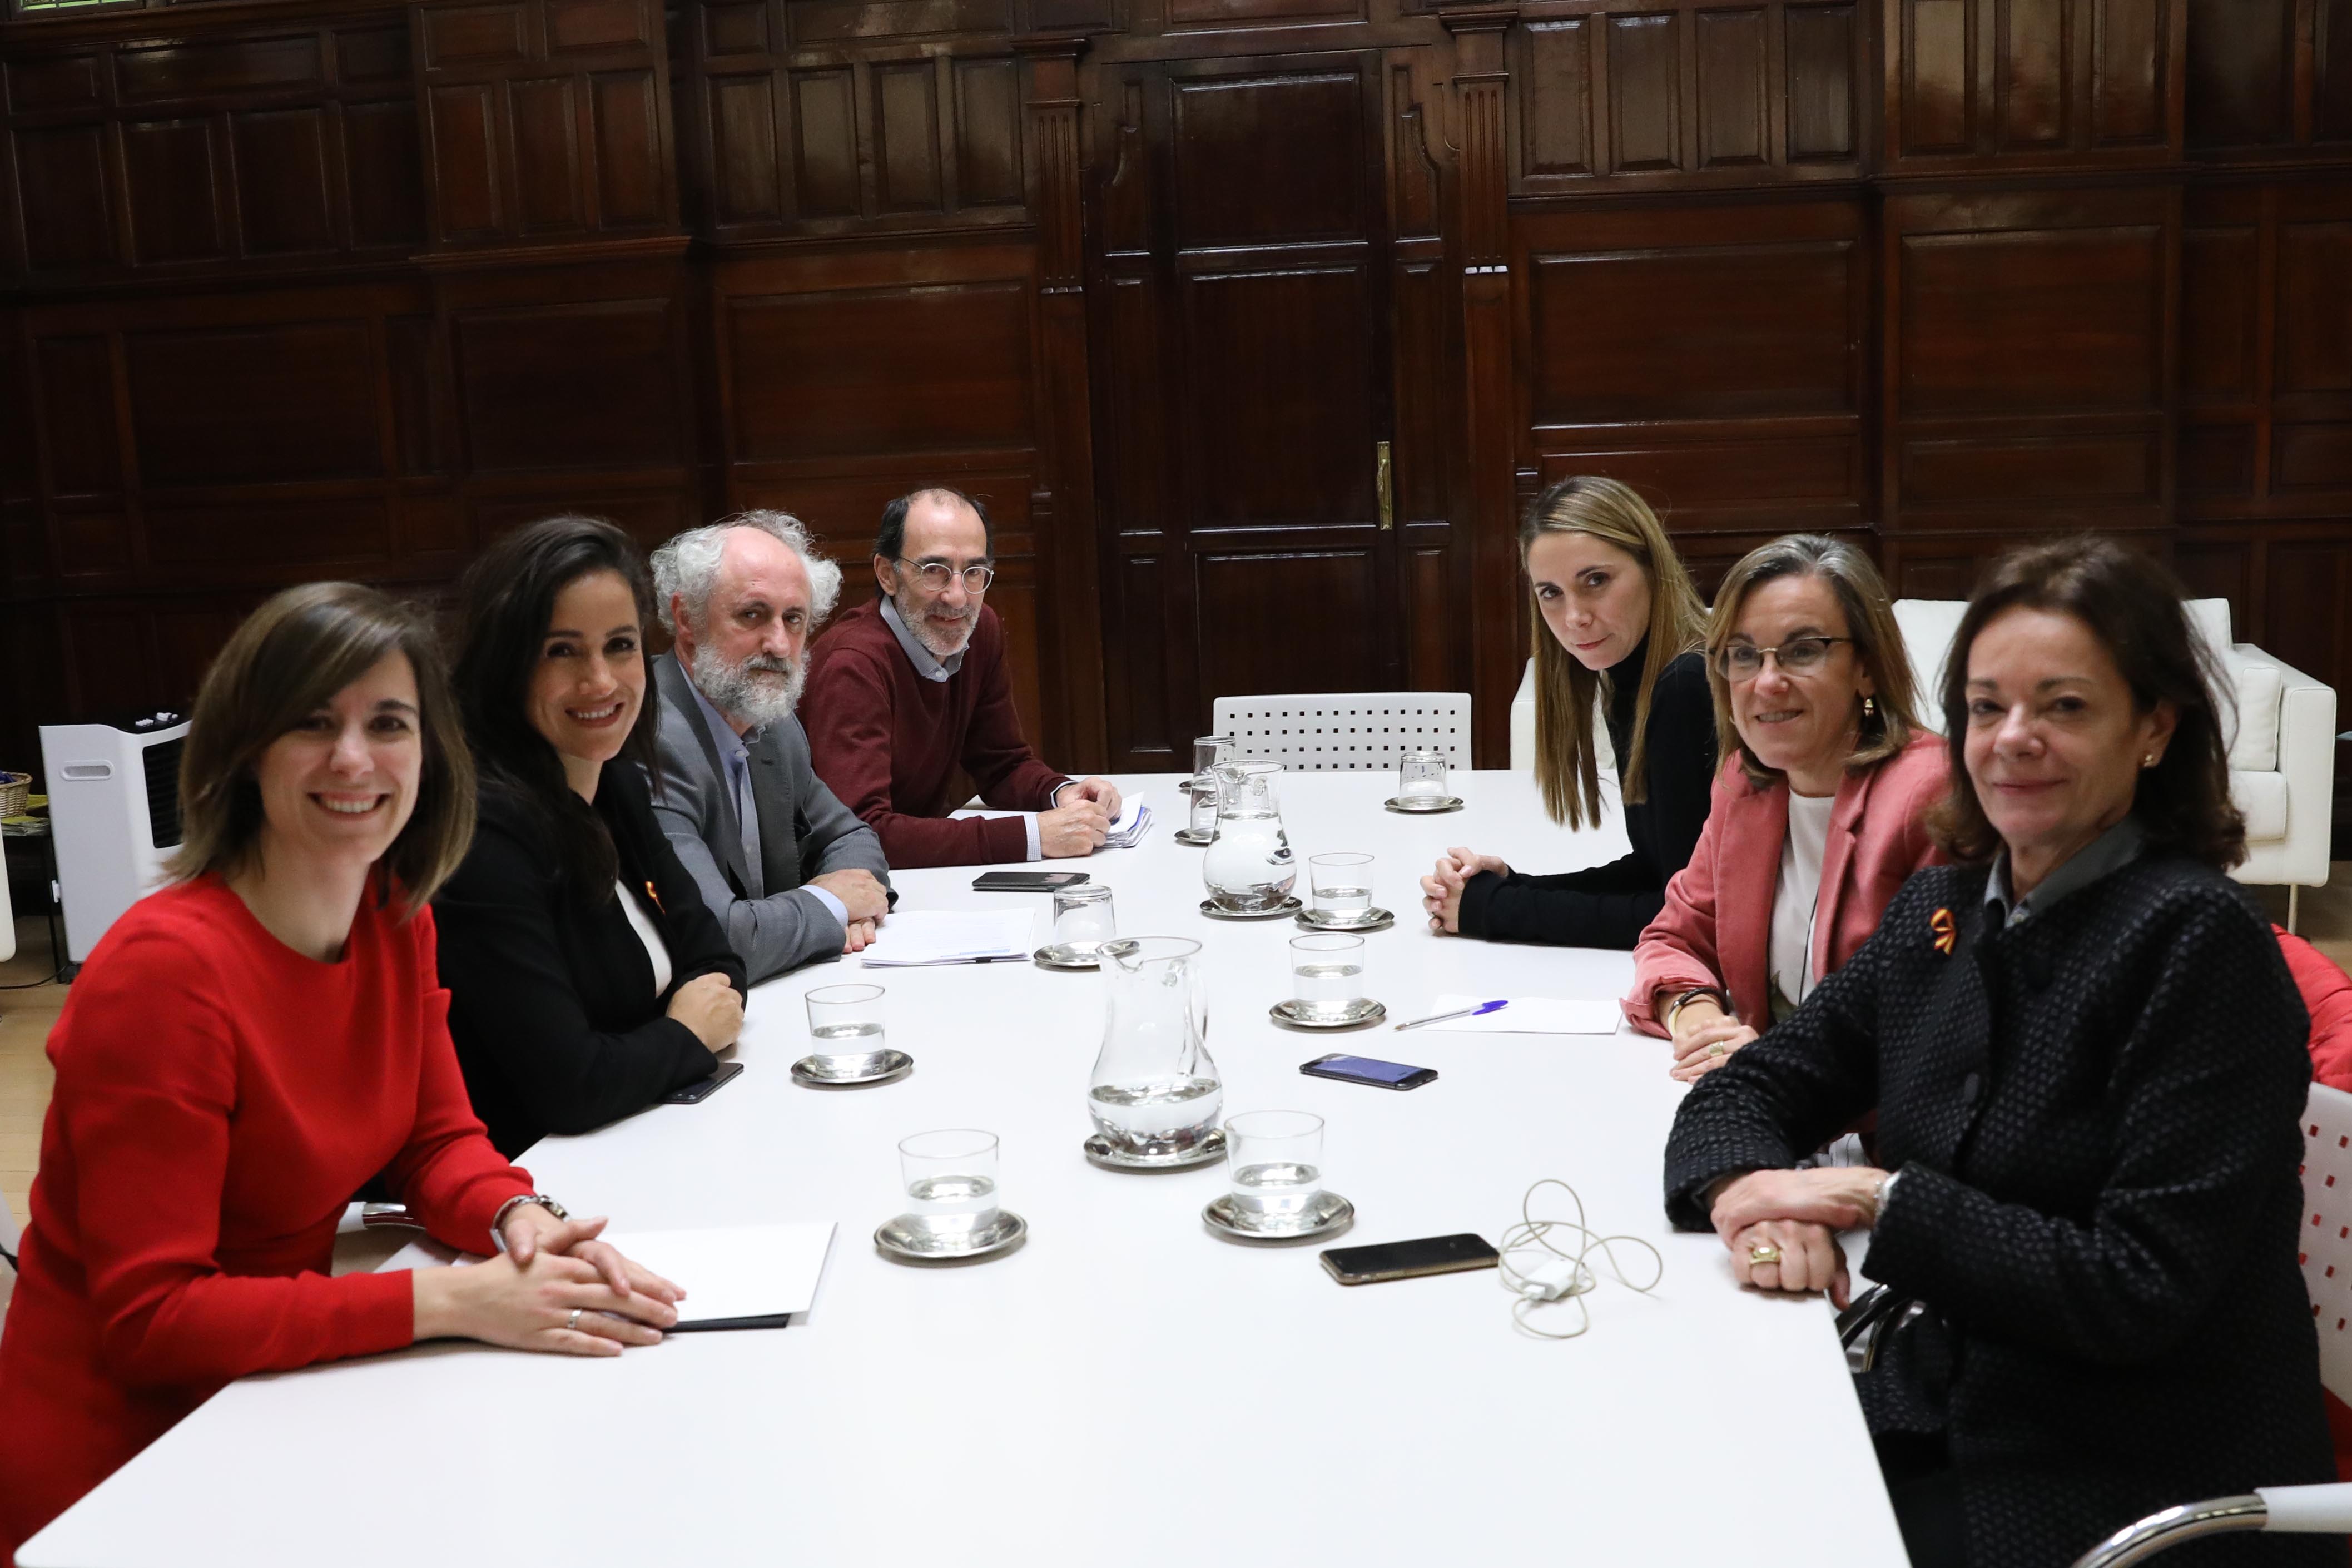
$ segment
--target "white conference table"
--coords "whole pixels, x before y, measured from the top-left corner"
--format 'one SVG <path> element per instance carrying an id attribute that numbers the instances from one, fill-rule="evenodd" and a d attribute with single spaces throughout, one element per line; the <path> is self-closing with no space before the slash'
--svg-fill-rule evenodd
<path id="1" fill-rule="evenodd" d="M 235 1384 L 23 1548 L 24 1568 L 299 1563 L 898 1564 L 1614 1563 L 1872 1565 L 1906 1561 L 1825 1305 L 1742 1291 L 1714 1237 L 1671 1233 L 1661 1212 L 1661 1151 L 1681 1089 L 1654 1038 L 1285 1031 L 1265 1012 L 1287 994 L 1287 922 L 1222 923 L 1198 914 L 1200 853 L 1172 842 L 1184 805 L 1171 776 L 1119 781 L 1150 792 L 1158 820 L 1144 845 L 1097 854 L 1087 868 L 1115 889 L 1121 931 L 1202 940 L 1226 1111 L 1295 1106 L 1327 1117 L 1326 1181 L 1358 1208 L 1346 1246 L 1469 1230 L 1496 1240 L 1538 1177 L 1571 1181 L 1597 1229 L 1643 1236 L 1664 1254 L 1664 1283 L 1649 1297 L 1605 1283 L 1585 1338 L 1551 1343 L 1517 1334 L 1494 1271 L 1339 1288 L 1308 1246 L 1257 1247 L 1211 1233 L 1199 1210 L 1225 1186 L 1225 1166 L 1141 1175 L 1097 1169 L 1082 1157 L 1088 1071 L 1101 1037 L 1101 978 L 1012 964 L 885 972 L 890 1041 L 917 1061 L 898 1084 L 831 1092 L 796 1087 L 786 1068 L 806 1048 L 803 992 L 855 976 L 856 960 L 813 966 L 755 989 L 735 1081 L 698 1107 L 662 1107 L 586 1137 L 545 1141 L 523 1159 L 544 1189 L 623 1229 L 834 1218 L 840 1226 L 816 1305 L 785 1331 L 691 1334 L 596 1362 L 447 1342 Z M 1531 869 L 1570 869 L 1623 851 L 1618 825 L 1572 837 L 1548 824 L 1526 773 L 1456 773 L 1466 810 L 1422 819 L 1381 812 L 1393 773 L 1288 774 L 1281 805 L 1299 861 L 1324 850 L 1376 853 L 1375 900 L 1401 918 L 1369 942 L 1367 991 L 1409 1018 L 1441 993 L 1617 996 L 1631 978 L 1628 954 L 1506 946 L 1433 936 L 1416 915 L 1415 879 L 1450 844 L 1492 849 Z M 1001 1134 L 1003 1200 L 1032 1226 L 1020 1248 L 988 1262 L 929 1268 L 886 1259 L 869 1237 L 899 1206 L 896 1142 L 912 1131 L 956 1125 Z M 1406 1094 L 1302 1077 L 1299 1062 L 1345 1049 L 1438 1068 L 1439 1081 Z M 973 894 L 970 868 L 898 873 L 902 908 L 1006 907 L 1043 896 Z"/>

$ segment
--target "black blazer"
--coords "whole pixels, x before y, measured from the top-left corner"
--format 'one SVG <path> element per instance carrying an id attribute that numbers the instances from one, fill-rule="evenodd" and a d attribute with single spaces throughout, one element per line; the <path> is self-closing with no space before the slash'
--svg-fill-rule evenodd
<path id="1" fill-rule="evenodd" d="M 1702 655 L 1693 650 L 1675 657 L 1658 675 L 1645 733 L 1645 800 L 1622 807 L 1631 850 L 1615 861 L 1575 872 L 1544 875 L 1481 873 L 1466 881 L 1457 917 L 1461 934 L 1491 940 L 1631 951 L 1663 908 L 1665 886 L 1688 862 L 1708 818 L 1717 757 L 1713 700 Z M 1633 716 L 1647 645 L 1609 671 L 1609 700 L 1603 714 L 1622 778 L 1632 747 Z"/>
<path id="2" fill-rule="evenodd" d="M 655 821 L 645 775 L 634 763 L 620 762 L 604 766 L 594 804 L 617 848 L 621 880 L 664 936 L 674 971 L 670 989 L 656 996 L 650 959 L 615 898 L 587 908 L 574 897 L 554 862 L 554 840 L 523 800 L 495 785 L 482 790 L 477 834 L 465 861 L 434 900 L 441 983 L 451 992 L 450 1027 L 473 1103 L 499 1152 L 514 1158 L 546 1133 L 581 1133 L 644 1109 L 676 1088 L 709 1075 L 714 1058 L 688 1027 L 665 1014 L 676 987 L 706 972 L 725 973 L 740 993 L 745 986 L 743 965 Z"/>
<path id="3" fill-rule="evenodd" d="M 2127 1522 L 2173 1504 L 2334 1478 L 2311 1310 L 2297 1261 L 2308 1020 L 2267 925 L 2219 871 L 2186 858 L 2150 852 L 2011 929 L 1985 915 L 1986 867 L 1928 868 L 1907 880 L 1871 941 L 1790 1016 L 1695 1086 L 1677 1114 L 1665 1158 L 1668 1213 L 1685 1229 L 1707 1227 L 1697 1195 L 1720 1175 L 1789 1165 L 1875 1106 L 1883 1164 L 1901 1174 L 1870 1239 L 1864 1274 L 1928 1303 L 1930 1314 L 1892 1336 L 1857 1388 L 1874 1432 L 1943 1432 L 1961 1489 L 1971 1563 L 2063 1565 Z M 2208 1563 L 2345 1563 L 2340 1538 L 2234 1536 L 2191 1547 L 2185 1555 Z M 1955 916 L 1957 950 L 1937 950 L 1937 911 Z"/>

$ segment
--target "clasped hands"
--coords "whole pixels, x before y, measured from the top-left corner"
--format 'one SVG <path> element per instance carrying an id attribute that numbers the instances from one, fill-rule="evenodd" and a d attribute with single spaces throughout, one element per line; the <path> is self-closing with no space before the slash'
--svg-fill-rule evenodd
<path id="1" fill-rule="evenodd" d="M 888 910 L 888 890 L 877 877 L 864 868 L 853 868 L 823 873 L 809 879 L 807 885 L 824 889 L 841 900 L 846 914 L 844 952 L 857 953 L 876 939 L 877 927 Z"/>
<path id="2" fill-rule="evenodd" d="M 517 1349 L 579 1355 L 618 1355 L 625 1347 L 654 1344 L 675 1321 L 685 1290 L 630 1260 L 599 1237 L 608 1222 L 603 1217 L 561 1221 L 538 1204 L 523 1204 L 510 1210 L 501 1230 L 508 1251 L 467 1268 L 422 1268 L 412 1271 L 415 1340 L 462 1337 Z"/>
<path id="3" fill-rule="evenodd" d="M 1758 1170 L 1725 1182 L 1714 1197 L 1710 1218 L 1731 1255 L 1734 1278 L 1759 1289 L 1803 1294 L 1826 1291 L 1833 1306 L 1842 1310 L 1851 1300 L 1850 1278 L 1837 1232 L 1875 1225 L 1877 1192 L 1887 1173 L 1873 1167 L 1826 1167 L 1798 1170 Z"/>
<path id="4" fill-rule="evenodd" d="M 1469 879 L 1485 871 L 1508 877 L 1511 868 L 1498 857 L 1477 853 L 1457 846 L 1437 859 L 1433 873 L 1421 879 L 1423 906 L 1433 931 L 1441 933 L 1459 933 L 1460 899 Z"/>

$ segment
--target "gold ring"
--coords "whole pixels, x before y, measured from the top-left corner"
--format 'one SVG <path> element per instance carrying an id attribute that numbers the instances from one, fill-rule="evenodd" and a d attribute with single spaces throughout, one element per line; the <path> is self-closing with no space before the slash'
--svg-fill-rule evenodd
<path id="1" fill-rule="evenodd" d="M 1751 1267 L 1778 1264 L 1781 1259 L 1781 1252 L 1779 1247 L 1768 1243 L 1759 1243 L 1750 1247 L 1748 1258 Z"/>
<path id="2" fill-rule="evenodd" d="M 1727 1047 L 1721 1042 L 1710 1043 L 1707 1048 L 1707 1055 L 1711 1058 L 1720 1058 L 1727 1054 Z"/>

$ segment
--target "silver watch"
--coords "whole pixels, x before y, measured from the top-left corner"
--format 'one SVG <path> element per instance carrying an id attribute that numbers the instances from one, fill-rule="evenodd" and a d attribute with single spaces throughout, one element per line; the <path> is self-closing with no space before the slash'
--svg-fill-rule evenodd
<path id="1" fill-rule="evenodd" d="M 1873 1227 L 1884 1215 L 1885 1206 L 1890 1198 L 1902 1173 L 1899 1169 L 1885 1175 L 1877 1184 L 1874 1193 L 1873 1215 Z"/>
<path id="2" fill-rule="evenodd" d="M 519 1206 L 534 1204 L 541 1205 L 551 1215 L 559 1220 L 568 1219 L 568 1210 L 557 1200 L 545 1194 L 534 1194 L 518 1195 L 504 1202 L 494 1214 L 490 1230 L 495 1247 L 502 1254 L 507 1248 L 503 1234 L 503 1223 L 512 1210 Z"/>

